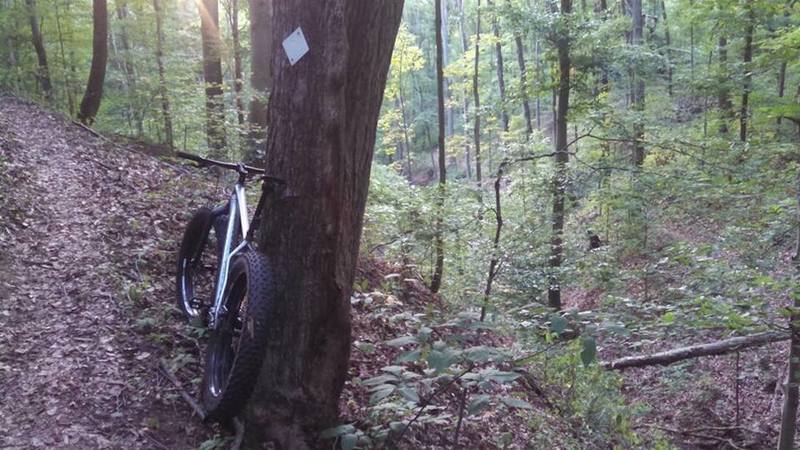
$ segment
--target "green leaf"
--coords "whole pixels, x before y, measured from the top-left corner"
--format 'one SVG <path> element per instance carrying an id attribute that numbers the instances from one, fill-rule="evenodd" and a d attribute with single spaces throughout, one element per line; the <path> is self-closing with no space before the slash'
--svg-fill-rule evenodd
<path id="1" fill-rule="evenodd" d="M 477 347 L 472 347 L 464 351 L 464 356 L 470 361 L 478 363 L 483 363 L 499 359 L 498 357 L 500 353 L 497 349 L 485 346 L 475 346 Z"/>
<path id="2" fill-rule="evenodd" d="M 348 424 L 345 424 L 324 430 L 320 434 L 320 439 L 328 439 L 340 436 L 341 435 L 355 431 L 355 426 Z"/>
<path id="3" fill-rule="evenodd" d="M 375 405 L 395 392 L 396 387 L 392 385 L 383 385 L 373 391 L 373 395 L 369 399 L 370 404 Z"/>
<path id="4" fill-rule="evenodd" d="M 502 403 L 509 407 L 523 409 L 533 409 L 532 405 L 527 402 L 517 398 L 513 397 L 501 397 L 500 400 Z"/>
<path id="5" fill-rule="evenodd" d="M 591 363 L 595 361 L 597 353 L 597 348 L 595 339 L 591 337 L 584 337 L 581 339 L 582 349 L 580 355 L 582 361 L 585 367 L 588 367 Z"/>
<path id="6" fill-rule="evenodd" d="M 488 406 L 491 398 L 489 395 L 482 394 L 480 395 L 476 395 L 471 399 L 469 404 L 467 408 L 468 413 L 471 415 L 477 414 Z"/>
<path id="7" fill-rule="evenodd" d="M 414 388 L 408 386 L 404 386 L 400 388 L 399 387 L 398 391 L 404 398 L 415 403 L 419 403 L 420 399 L 418 394 Z"/>
<path id="8" fill-rule="evenodd" d="M 504 384 L 512 382 L 519 378 L 521 375 L 516 373 L 499 371 L 495 369 L 487 369 L 483 374 L 487 379 L 496 383 L 500 384 Z"/>
<path id="9" fill-rule="evenodd" d="M 430 352 L 427 359 L 428 365 L 435 370 L 436 373 L 440 373 L 459 360 L 460 352 L 449 347 L 444 347 L 439 350 L 435 349 Z"/>
<path id="10" fill-rule="evenodd" d="M 356 434 L 346 434 L 341 437 L 341 444 L 342 450 L 351 450 L 355 448 L 358 441 L 358 438 Z"/>
<path id="11" fill-rule="evenodd" d="M 387 345 L 394 347 L 402 346 L 412 344 L 418 344 L 418 339 L 414 336 L 405 336 L 396 338 L 386 342 Z"/>
<path id="12" fill-rule="evenodd" d="M 568 324 L 567 320 L 559 315 L 552 315 L 550 319 L 550 330 L 555 333 L 559 334 L 566 330 Z"/>
<path id="13" fill-rule="evenodd" d="M 402 363 L 416 361 L 420 358 L 421 354 L 421 349 L 416 349 L 402 354 L 396 358 L 396 363 Z"/>

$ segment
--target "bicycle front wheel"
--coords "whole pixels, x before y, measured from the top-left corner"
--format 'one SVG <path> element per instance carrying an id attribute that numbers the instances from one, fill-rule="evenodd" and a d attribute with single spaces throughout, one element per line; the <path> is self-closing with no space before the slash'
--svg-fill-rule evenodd
<path id="1" fill-rule="evenodd" d="M 275 300 L 275 288 L 272 273 L 266 257 L 255 251 L 248 251 L 234 258 L 229 275 L 229 284 L 225 294 L 217 328 L 212 332 L 206 354 L 206 362 L 202 386 L 203 400 L 208 420 L 225 421 L 232 419 L 244 408 L 254 388 L 264 356 L 264 348 L 267 338 L 267 321 L 270 315 L 270 310 Z"/>

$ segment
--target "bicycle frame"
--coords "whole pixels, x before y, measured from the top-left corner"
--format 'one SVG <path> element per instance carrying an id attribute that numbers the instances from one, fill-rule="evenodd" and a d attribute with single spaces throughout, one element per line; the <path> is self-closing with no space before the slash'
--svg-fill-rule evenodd
<path id="1" fill-rule="evenodd" d="M 228 274 L 230 267 L 230 262 L 233 257 L 244 249 L 249 246 L 249 222 L 244 185 L 244 181 L 240 176 L 240 180 L 236 183 L 227 203 L 214 209 L 212 213 L 214 218 L 227 214 L 227 220 L 225 228 L 223 249 L 220 257 L 213 305 L 209 312 L 209 328 L 215 329 L 219 321 L 219 317 L 223 308 L 222 302 L 228 282 Z M 242 238 L 241 243 L 232 249 L 235 229 L 238 225 Z"/>

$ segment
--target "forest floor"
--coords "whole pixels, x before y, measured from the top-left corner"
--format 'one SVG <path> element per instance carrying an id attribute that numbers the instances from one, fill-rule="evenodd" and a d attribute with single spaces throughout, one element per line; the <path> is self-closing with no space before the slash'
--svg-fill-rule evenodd
<path id="1" fill-rule="evenodd" d="M 173 262 L 184 224 L 194 209 L 220 198 L 225 184 L 209 174 L 101 138 L 60 116 L 18 99 L 0 96 L 0 387 L 0 448 L 210 448 L 230 442 L 215 427 L 202 424 L 159 368 L 161 360 L 195 397 L 201 373 L 202 332 L 184 324 L 174 307 Z M 757 351 L 715 358 L 664 368 L 636 369 L 625 373 L 627 399 L 650 410 L 644 417 L 650 425 L 637 431 L 672 435 L 680 448 L 768 448 L 775 439 L 779 396 L 775 388 L 785 356 L 785 345 L 775 344 Z M 383 261 L 361 265 L 358 276 L 366 286 L 359 298 L 369 298 L 375 302 L 354 304 L 353 352 L 350 371 L 352 379 L 373 376 L 397 356 L 380 344 L 407 331 L 388 318 L 402 312 L 423 312 L 431 299 L 421 283 L 410 282 L 394 295 L 372 292 L 384 284 L 387 276 L 401 270 Z M 533 432 L 519 413 L 466 421 L 461 443 L 466 448 L 492 448 L 487 438 L 511 431 L 515 443 L 523 448 Z M 363 422 L 368 392 L 349 380 L 342 398 L 342 417 L 349 422 Z M 564 434 L 576 433 L 534 398 L 529 399 L 548 428 Z M 433 428 L 411 438 L 412 447 L 446 447 L 448 437 Z M 628 354 L 665 348 L 659 343 L 636 349 L 614 349 Z M 665 335 L 667 348 L 688 340 Z M 378 351 L 362 352 L 365 343 Z"/>

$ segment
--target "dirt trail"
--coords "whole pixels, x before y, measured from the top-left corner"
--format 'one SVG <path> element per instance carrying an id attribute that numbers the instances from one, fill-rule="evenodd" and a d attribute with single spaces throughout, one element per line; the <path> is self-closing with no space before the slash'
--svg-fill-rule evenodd
<path id="1" fill-rule="evenodd" d="M 199 431 L 197 421 L 156 369 L 159 356 L 168 356 L 181 343 L 166 333 L 160 346 L 152 336 L 159 324 L 137 327 L 143 311 L 160 310 L 169 318 L 169 273 L 164 273 L 181 223 L 180 204 L 162 211 L 148 208 L 150 196 L 178 190 L 174 181 L 191 177 L 152 158 L 115 147 L 55 115 L 15 99 L 0 96 L 0 387 L 0 448 L 195 448 L 208 432 Z"/>

